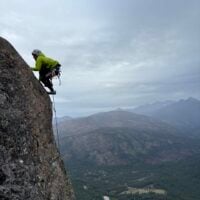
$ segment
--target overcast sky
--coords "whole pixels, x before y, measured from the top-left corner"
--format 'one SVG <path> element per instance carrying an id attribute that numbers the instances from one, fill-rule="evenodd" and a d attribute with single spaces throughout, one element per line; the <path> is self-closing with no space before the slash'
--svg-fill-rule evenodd
<path id="1" fill-rule="evenodd" d="M 40 49 L 48 56 L 58 60 L 62 65 L 62 85 L 58 86 L 58 80 L 53 80 L 58 94 L 55 97 L 58 116 L 82 116 L 101 111 L 111 110 L 119 107 L 124 108 L 136 106 L 157 101 L 170 100 L 192 97 L 200 99 L 200 0 L 194 0 L 41 0 L 30 1 L 26 0 L 0 0 L 1 9 L 0 16 L 0 35 L 10 41 L 30 66 L 35 65 L 30 52 L 34 49 Z"/>

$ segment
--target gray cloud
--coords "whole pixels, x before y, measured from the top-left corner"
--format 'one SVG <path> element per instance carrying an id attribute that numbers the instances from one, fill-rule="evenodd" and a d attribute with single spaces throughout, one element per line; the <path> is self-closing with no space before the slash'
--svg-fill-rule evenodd
<path id="1" fill-rule="evenodd" d="M 186 98 L 190 96 L 200 98 L 199 90 L 200 86 L 200 42 L 199 38 L 200 32 L 200 2 L 196 0 L 189 1 L 185 0 L 128 0 L 124 1 L 118 0 L 78 0 L 42 1 L 36 0 L 32 2 L 24 0 L 10 1 L 2 0 L 0 4 L 1 8 L 0 27 L 0 35 L 8 39 L 22 55 L 29 65 L 35 64 L 30 53 L 35 47 L 41 49 L 45 54 L 58 60 L 62 63 L 62 84 L 60 88 L 55 80 L 55 84 L 58 94 L 56 98 L 58 115 L 67 115 L 76 116 L 89 114 L 94 112 L 123 107 L 134 106 L 159 100 Z"/>

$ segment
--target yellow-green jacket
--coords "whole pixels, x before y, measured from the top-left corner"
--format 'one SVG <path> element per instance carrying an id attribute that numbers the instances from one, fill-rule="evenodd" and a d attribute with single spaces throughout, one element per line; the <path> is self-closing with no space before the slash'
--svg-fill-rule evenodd
<path id="1" fill-rule="evenodd" d="M 50 58 L 47 57 L 42 53 L 37 57 L 35 67 L 31 68 L 33 71 L 40 71 L 43 67 L 51 69 L 55 68 L 55 66 L 59 64 L 59 62 Z"/>

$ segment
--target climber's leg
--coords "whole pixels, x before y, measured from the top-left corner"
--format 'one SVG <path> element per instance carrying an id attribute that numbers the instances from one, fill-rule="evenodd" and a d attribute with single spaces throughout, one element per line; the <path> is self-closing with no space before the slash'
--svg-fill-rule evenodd
<path id="1" fill-rule="evenodd" d="M 56 94 L 56 92 L 53 87 L 52 81 L 49 77 L 45 76 L 51 71 L 47 70 L 41 70 L 40 73 L 40 80 L 44 85 L 45 87 L 49 88 L 51 94 Z"/>

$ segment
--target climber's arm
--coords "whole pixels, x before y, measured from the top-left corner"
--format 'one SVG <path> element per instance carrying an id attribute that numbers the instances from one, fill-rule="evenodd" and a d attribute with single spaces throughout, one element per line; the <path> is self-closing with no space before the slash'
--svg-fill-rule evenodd
<path id="1" fill-rule="evenodd" d="M 42 66 L 42 58 L 38 58 L 36 62 L 35 67 L 30 68 L 33 70 L 31 71 L 40 71 Z"/>

